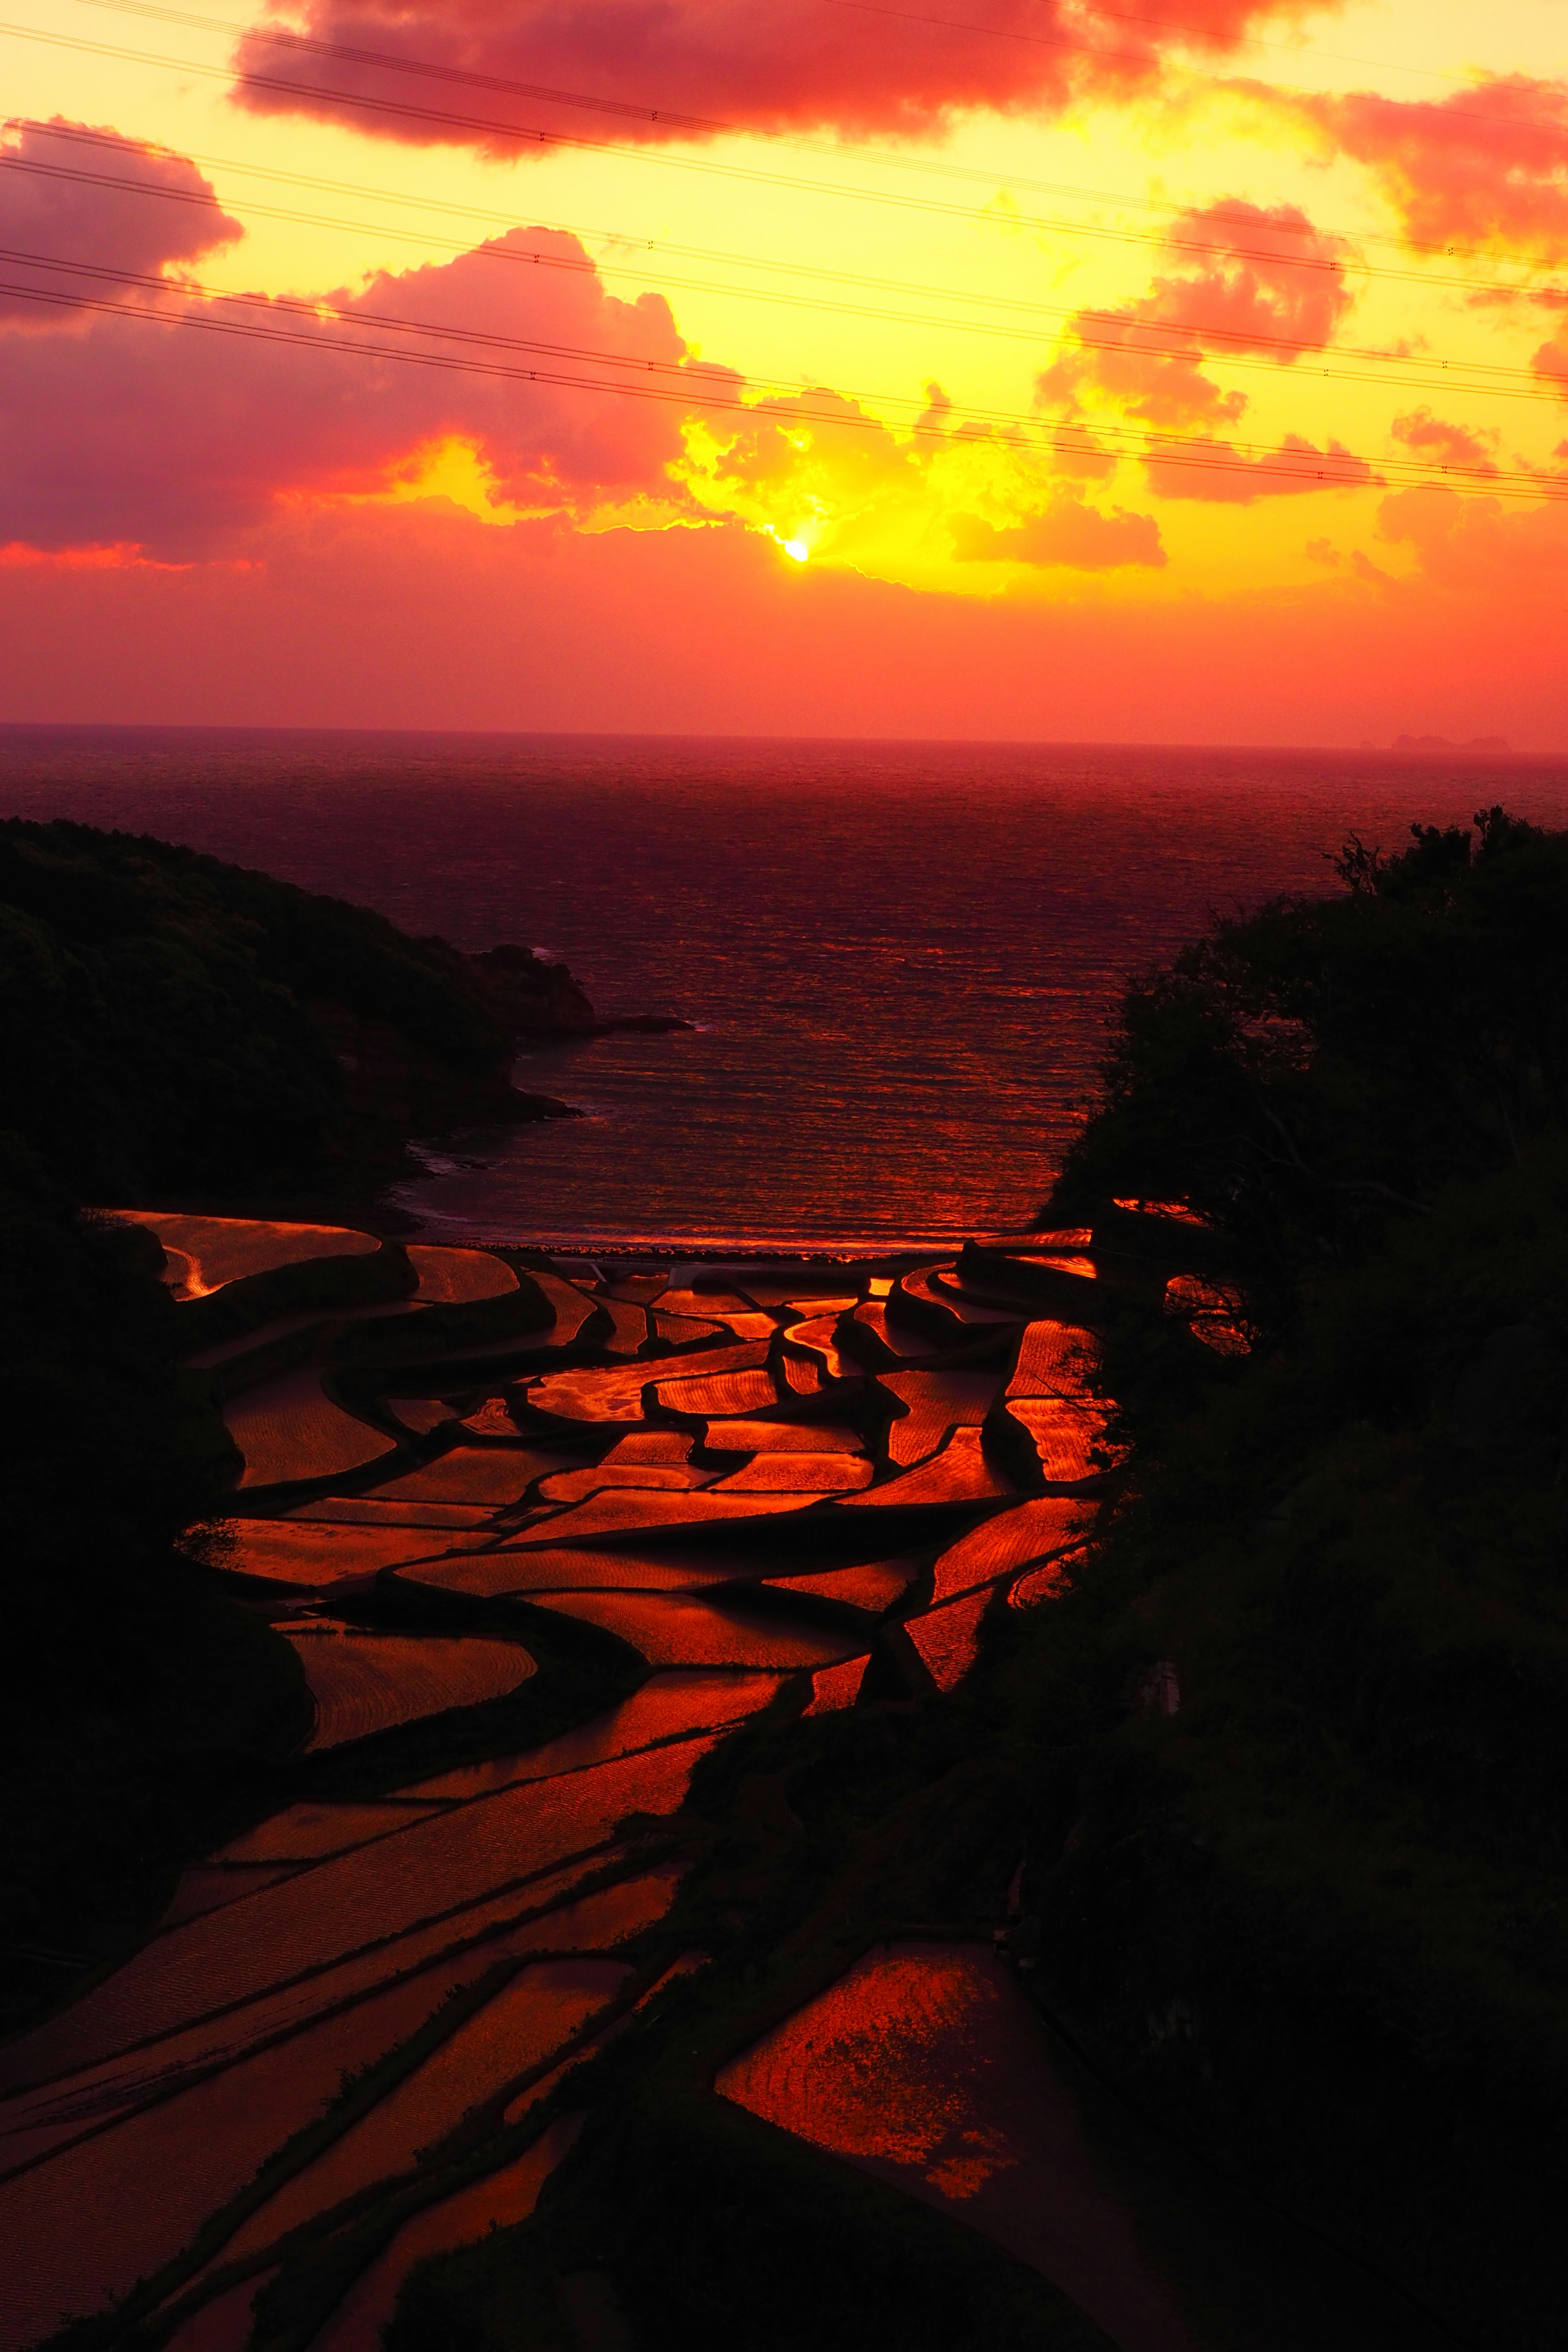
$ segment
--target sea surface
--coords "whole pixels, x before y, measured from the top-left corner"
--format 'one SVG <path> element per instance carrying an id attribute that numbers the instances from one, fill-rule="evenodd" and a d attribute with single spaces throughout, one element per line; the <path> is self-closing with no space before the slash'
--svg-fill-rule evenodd
<path id="1" fill-rule="evenodd" d="M 1334 887 L 1326 859 L 1352 832 L 1392 848 L 1415 820 L 1457 822 L 1493 801 L 1536 821 L 1568 824 L 1568 761 L 1231 749 L 147 729 L 0 727 L 0 812 L 150 832 L 375 908 L 415 933 L 438 932 L 469 950 L 512 940 L 566 961 L 602 1013 L 674 1013 L 698 1024 L 691 1032 L 604 1038 L 525 1055 L 517 1083 L 577 1105 L 586 1117 L 433 1140 L 422 1149 L 428 1174 L 396 1195 L 442 1239 L 533 1240 L 563 1247 L 835 1248 L 942 1244 L 975 1231 L 1018 1229 L 1041 1203 L 1093 1089 L 1108 1018 L 1127 976 L 1196 933 L 1212 911 L 1252 906 L 1282 890 Z"/>

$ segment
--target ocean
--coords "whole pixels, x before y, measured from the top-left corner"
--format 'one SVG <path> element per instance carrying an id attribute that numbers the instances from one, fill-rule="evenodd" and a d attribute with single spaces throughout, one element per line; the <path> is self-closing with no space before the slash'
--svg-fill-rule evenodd
<path id="1" fill-rule="evenodd" d="M 1391 848 L 1415 820 L 1455 822 L 1496 801 L 1535 821 L 1568 824 L 1568 761 L 1233 749 L 47 727 L 0 728 L 0 810 L 156 834 L 377 908 L 414 933 L 438 932 L 469 950 L 511 940 L 567 961 L 601 1013 L 673 1013 L 697 1024 L 690 1032 L 613 1036 L 531 1053 L 518 1063 L 520 1086 L 566 1098 L 585 1117 L 423 1143 L 424 1177 L 395 1193 L 441 1240 L 527 1240 L 568 1248 L 856 1249 L 937 1244 L 1026 1223 L 1041 1202 L 1093 1089 L 1108 1018 L 1127 976 L 1200 930 L 1212 911 L 1253 906 L 1279 891 L 1331 886 L 1327 858 L 1352 832 Z"/>

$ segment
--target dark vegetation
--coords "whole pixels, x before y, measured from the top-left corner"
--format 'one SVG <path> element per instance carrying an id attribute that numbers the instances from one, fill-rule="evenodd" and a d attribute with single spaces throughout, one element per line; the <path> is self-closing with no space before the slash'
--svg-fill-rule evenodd
<path id="1" fill-rule="evenodd" d="M 1541 2348 L 1562 2341 L 1555 2183 L 1568 2156 L 1568 835 L 1539 834 L 1492 809 L 1468 832 L 1415 827 L 1414 847 L 1387 860 L 1352 842 L 1339 866 L 1343 892 L 1228 921 L 1131 991 L 1106 1070 L 1106 1105 L 1072 1153 L 1049 1216 L 1095 1215 L 1110 1198 L 1192 1202 L 1212 1221 L 1197 1254 L 1243 1306 L 1254 1352 L 1228 1360 L 1199 1345 L 1183 1319 L 1127 1312 L 1112 1335 L 1106 1376 L 1137 1453 L 1094 1570 L 1066 1605 L 1030 1621 L 1008 1675 L 1009 1716 L 1034 1813 L 1028 1946 L 1053 1999 L 1123 2083 L 1175 2128 L 1395 2273 L 1476 2343 Z M 1173 1719 L 1135 1703 L 1157 1661 L 1175 1666 L 1181 1710 Z"/>
<path id="2" fill-rule="evenodd" d="M 536 1114 L 547 1098 L 517 1097 L 508 1082 L 514 1037 L 593 1015 L 570 979 L 516 948 L 469 960 L 441 940 L 414 940 L 372 912 L 152 838 L 13 820 L 0 824 L 0 991 L 6 1011 L 0 1070 L 6 1116 L 77 1198 L 163 1206 L 288 1194 L 383 1169 L 412 1132 Z"/>
<path id="3" fill-rule="evenodd" d="M 698 1774 L 693 1802 L 717 1831 L 665 1937 L 714 1951 L 716 1967 L 669 1996 L 667 2032 L 628 2037 L 563 2095 L 590 2119 L 530 2223 L 416 2271 L 389 2339 L 394 2352 L 567 2345 L 563 2283 L 585 2270 L 612 2277 L 639 2345 L 1069 2344 L 1075 2324 L 1005 2263 L 710 2095 L 712 2069 L 898 1927 L 989 1927 L 1019 1850 L 1027 1857 L 1014 1952 L 1126 2126 L 1100 2143 L 1113 2174 L 1152 2167 L 1142 2210 L 1205 2346 L 1481 2347 L 1542 2352 L 1562 2344 L 1558 2189 L 1568 2156 L 1568 836 L 1539 835 L 1492 810 L 1469 833 L 1420 829 L 1400 857 L 1348 847 L 1338 892 L 1229 920 L 1128 992 L 1103 1097 L 1041 1222 L 1094 1223 L 1110 1312 L 1106 1381 L 1134 1453 L 1100 1547 L 1067 1600 L 1022 1614 L 993 1610 L 981 1666 L 957 1694 L 912 1716 L 868 1709 L 807 1725 L 764 1717 L 727 1742 Z M 1252 1343 L 1246 1356 L 1201 1345 L 1196 1319 L 1159 1310 L 1165 1274 L 1194 1272 Z M 1112 1202 L 1191 1202 L 1206 1223 L 1114 1211 Z"/>
<path id="4" fill-rule="evenodd" d="M 631 1948 L 637 1990 L 687 1948 L 713 1955 L 516 2127 L 432 2156 L 420 2182 L 324 2227 L 290 2253 L 261 2295 L 258 2343 L 303 2352 L 348 2283 L 409 2210 L 502 2161 L 563 2110 L 587 2117 L 531 2221 L 416 2269 L 389 2334 L 389 2352 L 571 2352 L 571 2282 L 608 2279 L 643 2352 L 900 2343 L 912 2352 L 1085 2352 L 1100 2339 L 1055 2291 L 980 2239 L 712 2096 L 713 2071 L 889 1933 L 992 1933 L 1023 1853 L 1022 1977 L 1081 2055 L 1087 2118 L 1100 2081 L 1121 2123 L 1095 2140 L 1111 2179 L 1160 2180 L 1140 2208 L 1211 2352 L 1403 2352 L 1450 2344 L 1542 2352 L 1563 2342 L 1556 2210 L 1568 2137 L 1568 843 L 1489 813 L 1470 835 L 1423 829 L 1399 858 L 1348 848 L 1337 893 L 1232 919 L 1130 991 L 1105 1071 L 1105 1103 L 1073 1153 L 1046 1221 L 1095 1225 L 1107 1307 L 1107 1383 L 1133 1450 L 1100 1548 L 1067 1598 L 1025 1613 L 992 1609 L 977 1669 L 948 1699 L 796 1721 L 787 1696 L 721 1744 L 697 1770 L 689 1814 L 647 1832 L 687 1838 L 696 1857 L 670 1916 Z M 15 1479 L 65 1482 L 102 1420 L 119 1566 L 153 1560 L 170 1643 L 223 1641 L 227 1713 L 265 1757 L 289 1696 L 261 1675 L 252 1718 L 233 1613 L 190 1585 L 171 1538 L 215 1476 L 211 1420 L 185 1405 L 150 1286 L 18 1161 L 13 1213 L 37 1265 L 9 1260 L 37 1461 Z M 39 1507 L 31 1569 L 60 1659 L 104 1662 L 102 1758 L 129 1752 L 108 1637 L 69 1649 L 99 1524 Z M 593 1630 L 505 1610 L 545 1669 L 512 1698 L 534 1737 L 630 1668 Z M 321 1762 L 334 1794 L 368 1793 L 498 1738 L 498 1725 L 445 1721 Z M 1160 1303 L 1166 1272 L 1202 1275 L 1252 1351 L 1223 1355 Z M 104 1814 L 101 1769 L 42 1794 L 79 1859 L 74 1805 L 109 1848 L 135 1832 Z M 1205 1223 L 1112 1211 L 1111 1202 L 1190 1202 Z M 81 2347 L 139 2340 L 91 2322 Z"/>
<path id="5" fill-rule="evenodd" d="M 206 1381 L 177 1369 L 175 1307 L 157 1277 L 162 1256 L 151 1236 L 82 1214 L 80 1202 L 269 1209 L 363 1197 L 420 1128 L 527 1111 L 506 1082 L 515 1034 L 594 1017 L 570 979 L 517 949 L 470 961 L 444 942 L 411 940 L 377 915 L 150 838 L 15 821 L 0 824 L 0 1598 L 5 1617 L 0 1754 L 0 2027 L 19 2021 L 142 1933 L 179 1864 L 268 1808 L 285 1756 L 310 1727 L 309 1696 L 292 1648 L 219 1590 L 205 1559 L 200 1527 L 219 1507 L 238 1466 Z M 401 1252 L 280 1269 L 188 1310 L 177 1341 L 187 1352 L 272 1313 L 300 1312 L 323 1297 L 396 1296 L 413 1284 Z M 485 1338 L 542 1305 L 530 1287 L 486 1307 L 432 1311 L 430 1339 L 458 1325 Z M 520 1705 L 531 1723 L 546 1704 L 531 1683 Z M 570 1674 L 561 1685 L 583 1713 L 589 1706 Z"/>
<path id="6" fill-rule="evenodd" d="M 0 1659 L 0 2027 L 68 1987 L 83 1968 L 137 1933 L 169 1858 L 221 1837 L 234 1811 L 255 1803 L 258 1779 L 310 1726 L 309 1695 L 289 1646 L 221 1595 L 187 1530 L 208 1516 L 236 1470 L 231 1445 L 202 1383 L 174 1365 L 175 1307 L 153 1273 L 159 1253 L 142 1231 L 83 1222 L 14 1136 L 0 1143 L 0 1541 L 5 1633 Z"/>

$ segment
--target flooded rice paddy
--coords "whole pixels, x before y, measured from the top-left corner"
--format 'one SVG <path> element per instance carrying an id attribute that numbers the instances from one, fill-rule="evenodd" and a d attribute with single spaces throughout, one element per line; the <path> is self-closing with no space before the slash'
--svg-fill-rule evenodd
<path id="1" fill-rule="evenodd" d="M 983 1947 L 910 1942 L 880 1948 L 718 2074 L 719 2094 L 980 2230 L 1051 2279 L 1126 2352 L 1193 2352 L 1192 2341 L 1166 2290 L 1141 2253 L 1130 2214 L 1098 2180 L 1072 2103 L 1046 2056 L 1035 2015 L 1005 1966 Z"/>
<path id="2" fill-rule="evenodd" d="M 1102 1456 L 1090 1333 L 1041 1311 L 1037 1259 L 729 1266 L 556 1259 L 415 1245 L 403 1306 L 379 1310 L 370 1355 L 344 1343 L 354 1314 L 323 1311 L 282 1337 L 304 1360 L 278 1366 L 276 1320 L 226 1349 L 226 1422 L 245 1458 L 234 1517 L 212 1568 L 294 1644 L 314 1706 L 302 1757 L 389 1757 L 355 1792 L 300 1797 L 194 1863 L 141 1949 L 0 2054 L 0 2233 L 37 2251 L 0 2301 L 0 2352 L 20 2352 L 72 2315 L 159 2310 L 185 2352 L 243 2352 L 259 2285 L 380 2200 L 416 2194 L 407 2217 L 374 2244 L 316 2342 L 368 2352 L 413 2262 L 527 2212 L 576 2128 L 552 2087 L 616 2034 L 668 1977 L 703 1960 L 659 1937 L 703 1832 L 683 1811 L 694 1768 L 735 1727 L 768 1708 L 814 1717 L 951 1692 L 973 1667 L 992 1608 L 1057 1594 L 1091 1529 Z M 1172 2352 L 1184 2341 L 1114 2203 L 1095 2186 L 1027 2004 L 1001 1961 L 979 1948 L 908 1945 L 874 1954 L 720 2075 L 721 2095 L 955 2214 L 1051 2276 L 1119 2342 Z M 149 1217 L 167 1244 L 170 1282 L 192 1301 L 225 1286 L 243 1324 L 247 1278 L 306 1256 L 351 1258 L 378 1245 L 338 1230 Z M 549 1681 L 547 1629 L 621 1660 L 621 1689 L 552 1738 L 442 1762 L 438 1733 Z M 439 1318 L 520 1291 L 545 1314 L 500 1342 Z M 400 1772 L 389 1741 L 422 1729 L 435 1759 Z M 1094 1292 L 1088 1261 L 1058 1268 L 1072 1302 Z"/>

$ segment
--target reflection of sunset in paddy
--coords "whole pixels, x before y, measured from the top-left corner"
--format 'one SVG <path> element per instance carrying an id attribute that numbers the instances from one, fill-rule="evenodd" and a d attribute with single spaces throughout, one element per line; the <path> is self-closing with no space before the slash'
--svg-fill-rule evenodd
<path id="1" fill-rule="evenodd" d="M 714 2087 L 723 2096 L 993 2237 L 1059 2285 L 1128 2352 L 1184 2352 L 1191 2342 L 1164 2286 L 1141 2256 L 1128 2214 L 1099 2180 L 1067 2090 L 1054 2073 L 1036 2017 L 1005 1968 L 984 1946 L 910 1941 L 880 1947 L 720 2071 Z"/>

